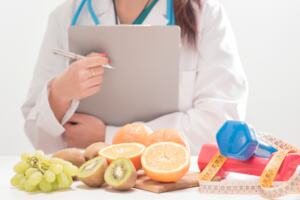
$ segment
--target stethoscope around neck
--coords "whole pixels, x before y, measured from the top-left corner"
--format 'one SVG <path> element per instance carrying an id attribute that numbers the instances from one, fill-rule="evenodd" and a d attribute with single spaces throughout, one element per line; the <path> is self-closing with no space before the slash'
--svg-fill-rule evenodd
<path id="1" fill-rule="evenodd" d="M 87 9 L 95 25 L 100 25 L 101 23 L 97 15 L 96 14 L 92 4 L 92 0 L 82 0 L 77 9 L 78 10 L 76 10 L 71 22 L 71 26 L 76 26 L 77 23 L 80 16 L 85 5 L 87 5 Z M 175 25 L 176 23 L 174 9 L 173 0 L 167 0 L 166 16 L 168 21 L 168 24 L 166 25 Z M 116 25 L 118 21 L 118 17 L 115 10 L 115 17 Z"/>

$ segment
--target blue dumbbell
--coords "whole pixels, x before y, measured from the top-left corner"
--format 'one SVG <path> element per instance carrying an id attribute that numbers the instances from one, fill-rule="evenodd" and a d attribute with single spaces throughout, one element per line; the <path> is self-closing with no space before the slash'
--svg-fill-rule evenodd
<path id="1" fill-rule="evenodd" d="M 226 121 L 217 133 L 216 137 L 220 152 L 223 156 L 240 160 L 247 160 L 253 155 L 266 158 L 270 158 L 271 154 L 277 151 L 275 148 L 262 142 L 257 140 L 256 135 L 254 129 L 244 122 L 238 121 Z"/>

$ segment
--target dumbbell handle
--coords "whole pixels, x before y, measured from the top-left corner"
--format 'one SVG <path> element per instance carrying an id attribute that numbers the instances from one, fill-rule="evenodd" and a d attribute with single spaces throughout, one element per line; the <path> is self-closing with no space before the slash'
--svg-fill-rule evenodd
<path id="1" fill-rule="evenodd" d="M 224 176 L 228 172 L 233 172 L 251 175 L 260 176 L 269 161 L 269 159 L 253 156 L 249 160 L 243 161 L 238 160 L 229 158 L 227 159 L 219 172 L 217 176 Z M 280 168 L 275 180 L 278 181 L 287 181 L 293 174 L 300 163 L 300 154 L 294 153 L 290 153 L 292 154 L 287 155 Z M 200 170 L 203 170 L 208 163 L 219 150 L 217 145 L 211 144 L 204 144 L 201 149 L 198 159 L 198 165 Z"/>
<path id="2" fill-rule="evenodd" d="M 269 158 L 272 154 L 273 153 L 277 151 L 275 148 L 269 145 L 262 142 L 259 142 L 256 150 L 254 153 L 255 156 L 266 158 Z"/>

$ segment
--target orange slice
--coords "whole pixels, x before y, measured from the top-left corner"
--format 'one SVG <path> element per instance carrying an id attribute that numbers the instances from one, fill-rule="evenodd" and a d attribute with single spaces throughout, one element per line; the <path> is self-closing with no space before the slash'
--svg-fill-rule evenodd
<path id="1" fill-rule="evenodd" d="M 141 156 L 145 149 L 145 146 L 141 144 L 137 143 L 124 143 L 120 144 L 117 144 L 109 146 L 104 148 L 99 151 L 99 155 L 104 157 L 105 158 L 106 158 L 109 163 L 118 158 L 127 158 L 131 160 L 137 170 L 141 168 Z"/>
<path id="2" fill-rule="evenodd" d="M 128 124 L 122 127 L 115 135 L 112 142 L 114 144 L 125 143 L 129 143 L 133 142 L 140 143 L 146 146 L 148 145 L 148 137 L 153 131 L 149 128 L 148 127 L 138 123 L 133 123 L 135 124 Z"/>
<path id="3" fill-rule="evenodd" d="M 147 176 L 156 181 L 163 182 L 176 182 L 188 172 L 190 164 L 190 155 L 188 150 L 183 146 L 179 144 L 172 142 L 161 142 L 150 145 L 146 148 L 142 156 L 141 160 L 142 166 Z"/>

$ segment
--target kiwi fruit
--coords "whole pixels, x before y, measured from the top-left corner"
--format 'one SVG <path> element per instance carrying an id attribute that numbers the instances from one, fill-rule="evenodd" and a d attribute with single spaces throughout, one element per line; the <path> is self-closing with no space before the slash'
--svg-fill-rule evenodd
<path id="1" fill-rule="evenodd" d="M 104 183 L 104 175 L 108 165 L 106 159 L 102 157 L 97 157 L 90 160 L 85 163 L 80 167 L 79 172 L 77 176 L 78 179 L 85 184 L 90 187 L 101 187 Z"/>
<path id="2" fill-rule="evenodd" d="M 134 187 L 137 178 L 137 174 L 136 170 L 134 166 L 130 160 L 126 158 L 119 158 L 111 162 L 111 163 L 107 169 L 104 176 L 105 182 L 114 189 L 119 190 L 129 190 Z"/>
<path id="3" fill-rule="evenodd" d="M 84 154 L 86 160 L 88 160 L 93 159 L 93 158 L 98 156 L 99 155 L 98 152 L 102 149 L 108 146 L 108 145 L 102 142 L 98 142 L 93 144 L 92 144 L 85 149 Z"/>
<path id="4" fill-rule="evenodd" d="M 81 150 L 76 148 L 69 148 L 65 149 L 58 151 L 53 154 L 53 157 L 61 158 L 62 159 L 70 162 L 76 166 L 79 167 L 86 161 L 84 156 Z"/>

